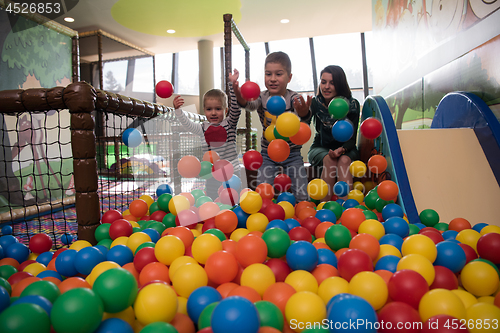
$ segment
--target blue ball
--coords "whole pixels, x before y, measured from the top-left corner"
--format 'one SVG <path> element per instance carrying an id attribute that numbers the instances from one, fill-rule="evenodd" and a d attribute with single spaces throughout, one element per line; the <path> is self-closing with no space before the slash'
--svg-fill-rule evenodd
<path id="1" fill-rule="evenodd" d="M 94 332 L 95 333 L 134 333 L 134 331 L 130 324 L 123 320 L 123 319 L 113 317 L 102 321 L 99 326 Z"/>
<path id="2" fill-rule="evenodd" d="M 65 233 L 67 234 L 63 234 L 60 238 L 60 239 L 62 243 L 62 244 L 67 245 L 71 244 L 73 241 L 74 240 L 72 235 Z"/>
<path id="3" fill-rule="evenodd" d="M 143 229 L 142 232 L 145 233 L 150 236 L 152 242 L 155 243 L 159 240 L 161 236 L 159 232 L 157 230 L 150 228 L 145 228 L 147 229 Z"/>
<path id="4" fill-rule="evenodd" d="M 42 278 L 42 279 L 45 277 L 53 277 L 58 279 L 62 281 L 63 279 L 63 277 L 57 272 L 52 270 L 48 270 L 48 269 L 39 273 L 38 273 L 37 277 Z"/>
<path id="5" fill-rule="evenodd" d="M 331 131 L 334 138 L 336 140 L 340 142 L 346 142 L 352 137 L 354 130 L 352 123 L 348 120 L 339 120 L 334 123 L 334 124 Z"/>
<path id="6" fill-rule="evenodd" d="M 11 303 L 10 298 L 9 292 L 2 286 L 0 286 L 0 312 L 1 314 L 3 310 L 10 306 Z"/>
<path id="7" fill-rule="evenodd" d="M 238 205 L 234 207 L 232 211 L 235 213 L 238 219 L 238 223 L 237 228 L 246 228 L 246 222 L 250 214 L 247 213 L 243 211 L 243 209 Z"/>
<path id="8" fill-rule="evenodd" d="M 122 266 L 133 261 L 134 257 L 133 253 L 131 249 L 124 245 L 117 245 L 110 248 L 106 255 L 106 260 L 115 262 Z"/>
<path id="9" fill-rule="evenodd" d="M 386 220 L 392 217 L 398 217 L 403 218 L 404 214 L 403 209 L 398 204 L 392 203 L 388 203 L 382 210 L 382 216 L 384 220 Z"/>
<path id="10" fill-rule="evenodd" d="M 352 208 L 360 204 L 359 203 L 357 200 L 353 199 L 348 199 L 344 201 L 342 205 L 345 209 Z"/>
<path id="11" fill-rule="evenodd" d="M 480 231 L 485 227 L 489 225 L 486 223 L 479 223 L 472 226 L 472 229 L 478 232 L 482 232 Z"/>
<path id="12" fill-rule="evenodd" d="M 68 249 L 60 253 L 57 257 L 55 261 L 55 265 L 57 272 L 66 277 L 70 277 L 74 276 L 78 274 L 78 272 L 75 266 L 75 262 L 77 251 L 72 249 Z"/>
<path id="13" fill-rule="evenodd" d="M 303 270 L 311 272 L 318 264 L 318 252 L 316 248 L 313 244 L 306 241 L 296 241 L 289 246 L 286 253 L 286 260 L 289 267 L 293 270 Z"/>
<path id="14" fill-rule="evenodd" d="M 224 182 L 224 187 L 227 188 L 231 188 L 237 191 L 241 188 L 242 182 L 240 178 L 236 175 L 233 175 L 228 181 Z"/>
<path id="15" fill-rule="evenodd" d="M 319 248 L 321 249 L 317 249 L 318 255 L 318 265 L 323 264 L 328 264 L 334 266 L 336 269 L 338 261 L 336 256 L 333 251 L 323 248 Z"/>
<path id="16" fill-rule="evenodd" d="M 443 266 L 449 268 L 452 272 L 457 273 L 465 266 L 466 262 L 466 256 L 464 251 L 459 244 L 451 241 L 443 241 L 436 244 L 437 254 L 436 260 L 432 263 L 436 266 Z"/>
<path id="17" fill-rule="evenodd" d="M 285 219 L 284 221 L 287 225 L 289 230 L 293 229 L 295 227 L 301 226 L 301 225 L 296 219 L 290 218 L 289 219 Z"/>
<path id="18" fill-rule="evenodd" d="M 420 223 L 414 223 L 414 225 L 418 227 L 420 229 L 422 229 L 426 227 L 424 224 Z"/>
<path id="19" fill-rule="evenodd" d="M 12 226 L 10 225 L 4 225 L 1 229 L 2 235 L 11 235 L 13 230 Z"/>
<path id="20" fill-rule="evenodd" d="M 353 332 L 376 333 L 378 325 L 377 326 L 378 321 L 376 312 L 372 306 L 365 300 L 359 296 L 343 293 L 341 293 L 331 298 L 327 305 L 327 318 L 329 323 L 331 323 L 330 332 Z M 352 327 L 353 323 L 363 323 L 358 327 L 356 326 Z"/>
<path id="21" fill-rule="evenodd" d="M 395 247 L 400 251 L 401 251 L 402 245 L 404 241 L 404 239 L 400 236 L 396 234 L 390 233 L 383 236 L 379 239 L 379 244 L 381 245 L 388 244 L 386 245 L 391 245 Z M 384 222 L 384 226 L 385 228 L 385 224 Z"/>
<path id="22" fill-rule="evenodd" d="M 394 255 L 387 255 L 382 257 L 377 261 L 377 262 L 375 266 L 375 270 L 386 270 L 391 272 L 394 273 L 397 271 L 397 266 L 400 260 L 400 258 Z"/>
<path id="23" fill-rule="evenodd" d="M 189 316 L 193 322 L 198 323 L 199 317 L 204 309 L 209 305 L 213 303 L 221 301 L 222 297 L 220 293 L 215 288 L 208 286 L 204 286 L 196 289 L 189 295 L 187 302 L 187 311 Z"/>
<path id="24" fill-rule="evenodd" d="M 0 259 L 3 259 L 4 257 L 4 251 L 2 246 L 0 244 Z"/>
<path id="25" fill-rule="evenodd" d="M 409 226 L 407 222 L 403 218 L 399 217 L 392 217 L 387 219 L 384 223 L 384 227 L 386 234 L 395 234 L 403 238 L 408 236 L 409 234 Z"/>
<path id="26" fill-rule="evenodd" d="M 90 274 L 93 268 L 98 264 L 106 260 L 106 256 L 98 249 L 94 247 L 84 247 L 78 251 L 75 258 L 74 265 L 78 272 L 84 275 Z"/>
<path id="27" fill-rule="evenodd" d="M 46 266 L 50 263 L 49 262 L 53 259 L 54 252 L 49 251 L 41 253 L 37 256 L 36 261 Z"/>
<path id="28" fill-rule="evenodd" d="M 255 333 L 259 330 L 260 322 L 258 312 L 253 303 L 247 299 L 239 296 L 230 296 L 220 301 L 218 305 L 214 308 L 211 319 L 211 326 L 214 333 L 232 333 L 236 332 L 241 333 Z"/>
<path id="29" fill-rule="evenodd" d="M 283 230 L 288 233 L 290 230 L 286 222 L 285 222 L 282 220 L 276 219 L 269 222 L 266 227 L 266 230 L 268 230 L 272 228 L 278 228 Z"/>
<path id="30" fill-rule="evenodd" d="M 29 248 L 25 244 L 19 243 L 14 243 L 10 245 L 3 251 L 5 252 L 5 256 L 8 257 L 15 259 L 20 263 L 21 263 L 27 260 L 29 256 L 30 252 Z"/>
<path id="31" fill-rule="evenodd" d="M 271 114 L 275 116 L 278 116 L 285 112 L 286 108 L 286 103 L 285 99 L 281 96 L 271 96 L 267 101 L 266 105 L 267 111 Z"/>
<path id="32" fill-rule="evenodd" d="M 11 245 L 15 243 L 19 243 L 19 240 L 15 237 L 11 235 L 5 235 L 0 237 L 0 245 L 4 250 L 4 251 Z"/>
<path id="33" fill-rule="evenodd" d="M 334 194 L 340 197 L 342 197 L 346 196 L 349 192 L 349 186 L 346 182 L 342 181 L 339 181 L 334 184 L 333 189 Z"/>
<path id="34" fill-rule="evenodd" d="M 278 195 L 277 200 L 278 203 L 282 201 L 286 201 L 290 203 L 291 203 L 294 207 L 296 203 L 296 199 L 295 197 L 292 193 L 288 192 L 283 192 Z"/>
<path id="35" fill-rule="evenodd" d="M 339 198 L 339 199 L 336 200 L 335 202 L 336 202 L 342 206 L 345 201 L 344 200 Z"/>
<path id="36" fill-rule="evenodd" d="M 142 133 L 138 130 L 134 128 L 128 128 L 123 132 L 122 136 L 122 140 L 125 145 L 131 148 L 134 148 L 138 146 L 142 143 L 143 138 L 142 137 Z"/>
<path id="37" fill-rule="evenodd" d="M 443 232 L 442 235 L 445 241 L 448 240 L 454 240 L 458 234 L 458 232 L 454 230 L 447 230 Z"/>
<path id="38" fill-rule="evenodd" d="M 105 257 L 107 254 L 107 253 L 109 250 L 106 246 L 102 245 L 96 245 L 93 247 L 97 248 Z"/>
<path id="39" fill-rule="evenodd" d="M 46 298 L 42 296 L 38 295 L 27 295 L 25 296 L 21 296 L 10 305 L 22 304 L 20 303 L 26 303 L 35 304 L 39 306 L 50 316 L 51 311 L 52 307 L 52 303 Z"/>
<path id="40" fill-rule="evenodd" d="M 168 194 L 172 194 L 173 192 L 173 190 L 171 186 L 167 184 L 161 184 L 157 187 L 156 192 L 157 197 L 159 197 L 163 194 L 167 193 Z"/>
<path id="41" fill-rule="evenodd" d="M 322 222 L 330 222 L 335 223 L 337 220 L 335 213 L 333 211 L 326 209 L 321 209 L 316 212 L 315 217 L 319 219 Z"/>

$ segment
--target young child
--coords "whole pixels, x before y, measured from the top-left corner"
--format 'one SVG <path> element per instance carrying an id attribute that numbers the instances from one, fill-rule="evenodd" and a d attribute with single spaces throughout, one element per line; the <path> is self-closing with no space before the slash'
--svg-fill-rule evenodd
<path id="1" fill-rule="evenodd" d="M 235 89 L 235 93 L 239 104 L 243 107 L 250 111 L 257 110 L 263 129 L 263 134 L 272 121 L 266 107 L 267 101 L 271 96 L 283 96 L 286 102 L 286 112 L 292 112 L 301 117 L 308 115 L 311 98 L 308 97 L 307 102 L 297 93 L 288 89 L 287 86 L 292 77 L 291 68 L 291 62 L 289 56 L 283 52 L 273 52 L 266 57 L 265 64 L 265 85 L 268 90 L 262 91 L 258 99 L 254 101 L 246 101 L 241 95 L 239 89 Z M 284 168 L 284 172 L 292 179 L 292 184 L 291 189 L 297 201 L 302 201 L 307 200 L 307 176 L 300 150 L 302 146 L 296 145 L 289 141 L 290 151 L 290 155 L 286 160 L 280 163 L 271 160 L 268 154 L 267 150 L 269 142 L 263 135 L 261 141 L 261 153 L 263 157 L 263 163 L 261 167 L 258 171 L 257 180 L 258 184 L 265 183 L 273 184 L 276 175 L 280 166 Z"/>
<path id="2" fill-rule="evenodd" d="M 211 151 L 215 151 L 221 159 L 231 162 L 234 168 L 234 174 L 240 177 L 240 168 L 236 145 L 236 130 L 238 121 L 241 113 L 241 109 L 238 105 L 233 89 L 238 89 L 238 82 L 239 72 L 235 69 L 233 74 L 229 74 L 230 102 L 230 107 L 226 118 L 224 118 L 228 110 L 228 100 L 226 95 L 221 89 L 212 89 L 206 92 L 203 99 L 203 109 L 207 120 L 201 124 L 189 120 L 181 108 L 185 102 L 181 96 L 176 96 L 173 101 L 176 117 L 183 126 L 189 131 L 202 137 L 203 152 Z M 206 183 L 206 194 L 213 199 L 218 198 L 218 190 L 221 183 L 213 178 L 209 178 Z M 217 142 L 218 140 L 207 142 L 207 134 L 215 130 L 219 130 L 218 126 L 223 128 L 222 134 L 226 134 L 225 142 Z"/>

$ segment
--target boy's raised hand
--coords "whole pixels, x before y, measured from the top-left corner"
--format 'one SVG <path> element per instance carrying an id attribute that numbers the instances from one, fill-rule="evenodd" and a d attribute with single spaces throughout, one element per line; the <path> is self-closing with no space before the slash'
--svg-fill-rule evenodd
<path id="1" fill-rule="evenodd" d="M 184 99 L 179 95 L 180 96 L 176 96 L 173 101 L 173 105 L 175 109 L 178 109 L 183 106 L 184 102 Z"/>
<path id="2" fill-rule="evenodd" d="M 234 68 L 233 73 L 229 73 L 228 77 L 230 81 L 233 85 L 236 83 L 237 83 L 239 76 L 239 72 L 236 68 L 235 70 Z"/>
<path id="3" fill-rule="evenodd" d="M 231 83 L 232 81 L 234 93 L 236 97 L 238 102 L 241 106 L 245 106 L 247 103 L 247 102 L 241 95 L 241 93 L 238 80 L 239 76 L 239 71 L 236 69 L 235 68 L 233 74 L 229 73 L 229 79 Z"/>
<path id="4" fill-rule="evenodd" d="M 303 96 L 300 95 L 296 98 L 295 98 L 293 102 L 294 108 L 297 112 L 300 117 L 305 117 L 309 113 L 309 109 L 312 101 L 312 97 L 309 95 L 307 96 L 307 100 L 308 101 L 304 100 Z"/>

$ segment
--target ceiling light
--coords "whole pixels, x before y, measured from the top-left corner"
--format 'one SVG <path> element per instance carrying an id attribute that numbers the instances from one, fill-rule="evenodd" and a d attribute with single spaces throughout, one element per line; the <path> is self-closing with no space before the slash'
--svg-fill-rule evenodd
<path id="1" fill-rule="evenodd" d="M 176 32 L 176 31 L 172 29 L 170 29 L 166 31 L 168 32 L 166 33 L 173 34 Z"/>
<path id="2" fill-rule="evenodd" d="M 64 21 L 69 22 L 70 22 L 70 23 L 75 21 L 74 18 L 70 17 L 66 17 L 65 16 Z"/>
<path id="3" fill-rule="evenodd" d="M 284 24 L 289 23 L 289 19 L 282 19 L 280 22 Z"/>

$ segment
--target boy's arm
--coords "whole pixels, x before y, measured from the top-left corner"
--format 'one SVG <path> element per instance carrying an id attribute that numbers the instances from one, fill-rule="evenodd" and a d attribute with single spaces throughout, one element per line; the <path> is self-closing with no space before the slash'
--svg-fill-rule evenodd
<path id="1" fill-rule="evenodd" d="M 186 130 L 194 134 L 201 135 L 203 135 L 202 124 L 196 123 L 188 119 L 188 118 L 184 113 L 184 111 L 180 108 L 183 104 L 183 100 L 180 96 L 176 96 L 174 99 L 174 104 L 176 117 L 177 119 Z"/>
<path id="2" fill-rule="evenodd" d="M 230 81 L 229 85 L 229 89 L 230 95 L 229 94 L 230 102 L 230 107 L 228 117 L 228 122 L 231 127 L 236 127 L 240 116 L 241 114 L 241 108 L 238 103 L 234 88 L 232 83 Z M 237 80 L 235 84 L 237 88 Z"/>

